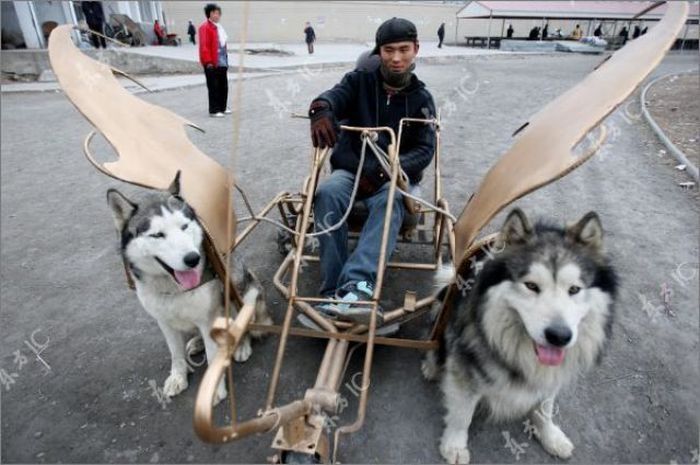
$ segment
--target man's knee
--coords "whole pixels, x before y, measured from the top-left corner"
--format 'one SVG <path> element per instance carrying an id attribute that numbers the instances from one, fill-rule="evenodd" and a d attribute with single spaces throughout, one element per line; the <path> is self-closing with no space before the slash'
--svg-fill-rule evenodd
<path id="1" fill-rule="evenodd" d="M 316 190 L 315 198 L 315 202 L 339 204 L 344 204 L 348 202 L 350 195 L 349 189 L 352 189 L 352 179 L 348 180 L 341 174 L 335 174 L 320 183 Z"/>

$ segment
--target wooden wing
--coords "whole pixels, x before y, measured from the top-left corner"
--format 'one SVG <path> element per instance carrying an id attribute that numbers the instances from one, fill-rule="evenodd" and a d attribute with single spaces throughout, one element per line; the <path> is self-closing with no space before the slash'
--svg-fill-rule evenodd
<path id="1" fill-rule="evenodd" d="M 582 155 L 574 154 L 573 149 L 585 135 L 620 105 L 658 64 L 672 45 L 685 22 L 688 9 L 687 2 L 669 2 L 668 8 L 662 20 L 646 34 L 629 42 L 577 85 L 547 105 L 530 119 L 511 147 L 488 172 L 461 214 L 455 226 L 456 250 L 454 255 L 457 266 L 467 258 L 466 254 L 481 230 L 499 211 L 518 198 L 565 175 L 587 160 L 594 152 Z"/>
<path id="2" fill-rule="evenodd" d="M 222 255 L 231 248 L 235 237 L 235 215 L 230 205 L 230 191 L 233 187 L 233 175 L 218 163 L 200 151 L 188 138 L 184 125 L 199 128 L 171 111 L 144 101 L 131 94 L 119 84 L 110 67 L 87 56 L 74 46 L 71 36 L 72 26 L 64 25 L 53 29 L 49 39 L 49 54 L 50 62 L 61 86 L 69 99 L 113 147 L 119 157 L 118 161 L 100 164 L 91 160 L 104 173 L 123 181 L 152 189 L 166 189 L 179 169 L 182 196 L 195 210 L 218 253 Z"/>

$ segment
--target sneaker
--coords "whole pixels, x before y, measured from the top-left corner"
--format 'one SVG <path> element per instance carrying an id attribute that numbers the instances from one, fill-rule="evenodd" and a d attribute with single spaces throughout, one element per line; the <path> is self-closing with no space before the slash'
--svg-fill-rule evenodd
<path id="1" fill-rule="evenodd" d="M 316 305 L 313 308 L 325 318 L 331 320 L 336 320 L 337 309 L 334 303 L 320 303 Z M 319 330 L 323 330 L 309 317 L 303 313 L 298 313 L 297 318 L 300 323 L 304 326 L 310 329 Z"/>
<path id="2" fill-rule="evenodd" d="M 342 320 L 349 321 L 356 323 L 369 325 L 371 313 L 371 306 L 364 304 L 353 305 L 353 302 L 362 301 L 368 301 L 372 300 L 373 292 L 373 286 L 369 283 L 364 281 L 353 283 L 349 283 L 345 285 L 337 292 L 336 297 L 339 301 L 337 305 L 337 318 Z M 377 326 L 383 325 L 383 311 L 380 305 L 377 308 Z"/>
<path id="3" fill-rule="evenodd" d="M 210 113 L 209 116 L 213 118 L 221 118 L 225 116 L 223 112 L 218 112 L 216 113 Z"/>
<path id="4" fill-rule="evenodd" d="M 232 112 L 233 111 L 229 108 L 226 108 L 223 113 L 226 114 L 231 114 Z"/>

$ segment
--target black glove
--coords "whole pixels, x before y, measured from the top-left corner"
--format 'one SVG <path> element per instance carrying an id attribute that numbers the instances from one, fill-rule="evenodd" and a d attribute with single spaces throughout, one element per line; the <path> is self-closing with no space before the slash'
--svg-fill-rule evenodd
<path id="1" fill-rule="evenodd" d="M 311 137 L 313 146 L 322 148 L 335 146 L 336 140 L 336 131 L 334 123 L 334 116 L 329 104 L 323 100 L 318 100 L 311 103 L 309 110 L 309 116 L 311 120 Z"/>

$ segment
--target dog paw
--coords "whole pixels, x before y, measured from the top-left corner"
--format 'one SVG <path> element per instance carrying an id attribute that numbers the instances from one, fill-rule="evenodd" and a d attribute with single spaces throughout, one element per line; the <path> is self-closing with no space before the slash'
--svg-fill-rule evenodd
<path id="1" fill-rule="evenodd" d="M 470 454 L 468 448 L 457 447 L 445 446 L 441 444 L 440 449 L 441 454 L 448 464 L 468 464 L 470 461 Z"/>
<path id="2" fill-rule="evenodd" d="M 539 436 L 538 438 L 546 451 L 552 455 L 563 459 L 567 459 L 571 457 L 573 452 L 574 446 L 573 444 L 562 430 L 556 425 L 546 429 L 546 433 Z"/>
<path id="3" fill-rule="evenodd" d="M 163 387 L 163 392 L 167 397 L 172 397 L 180 393 L 185 390 L 188 386 L 187 376 L 183 374 L 179 373 L 172 373 L 166 380 Z"/>
<path id="4" fill-rule="evenodd" d="M 234 354 L 234 360 L 237 362 L 244 362 L 248 360 L 252 354 L 252 348 L 249 340 L 246 336 L 236 350 Z"/>
<path id="5" fill-rule="evenodd" d="M 436 379 L 440 370 L 434 360 L 434 358 L 429 355 L 421 362 L 421 370 L 423 375 L 426 380 L 432 381 Z"/>

